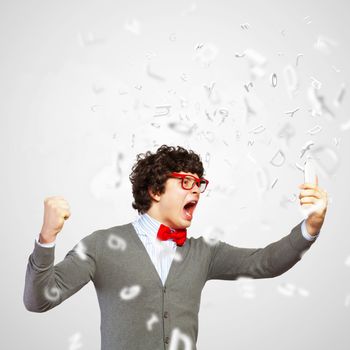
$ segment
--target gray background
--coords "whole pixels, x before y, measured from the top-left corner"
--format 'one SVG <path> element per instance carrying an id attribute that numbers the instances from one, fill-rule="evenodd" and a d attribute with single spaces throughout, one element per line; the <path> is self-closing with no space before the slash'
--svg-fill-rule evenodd
<path id="1" fill-rule="evenodd" d="M 214 349 L 350 349 L 350 250 L 348 205 L 349 100 L 346 90 L 349 79 L 349 54 L 348 5 L 346 1 L 194 1 L 22 1 L 1 1 L 0 10 L 1 176 L 2 249 L 1 260 L 2 291 L 1 308 L 2 335 L 0 340 L 2 349 L 98 349 L 100 344 L 99 324 L 101 318 L 92 282 L 56 308 L 42 314 L 27 312 L 22 301 L 26 265 L 42 223 L 44 198 L 60 194 L 70 203 L 72 215 L 59 235 L 56 248 L 56 263 L 80 240 L 95 230 L 129 222 L 138 216 L 131 206 L 132 196 L 128 176 L 138 153 L 156 149 L 163 143 L 188 147 L 201 154 L 210 184 L 197 209 L 189 232 L 191 236 L 210 235 L 241 247 L 262 247 L 285 236 L 302 218 L 297 197 L 299 193 L 298 185 L 303 182 L 303 165 L 307 154 L 300 153 L 309 141 L 313 142 L 308 153 L 317 159 L 320 187 L 329 191 L 330 201 L 327 216 L 319 238 L 298 264 L 280 277 L 262 280 L 210 281 L 203 291 L 199 322 L 198 349 Z M 274 72 L 277 78 L 277 86 L 271 86 Z M 285 113 L 298 109 L 293 116 Z"/>

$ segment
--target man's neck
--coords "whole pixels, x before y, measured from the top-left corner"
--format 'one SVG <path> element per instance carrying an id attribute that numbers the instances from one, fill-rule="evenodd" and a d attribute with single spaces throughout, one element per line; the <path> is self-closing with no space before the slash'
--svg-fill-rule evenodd
<path id="1" fill-rule="evenodd" d="M 156 210 L 153 210 L 149 209 L 148 212 L 146 212 L 147 215 L 161 224 L 161 223 L 164 224 L 164 223 L 162 219 L 155 211 Z"/>
<path id="2" fill-rule="evenodd" d="M 155 220 L 160 224 L 166 225 L 167 226 L 171 228 L 174 229 L 176 228 L 173 228 L 173 224 L 165 218 L 164 217 L 164 216 L 159 213 L 156 208 L 152 207 L 152 208 L 148 210 L 147 214 L 153 219 Z"/>
<path id="3" fill-rule="evenodd" d="M 180 227 L 176 225 L 176 222 L 174 225 L 174 222 L 167 218 L 164 214 L 160 212 L 159 208 L 157 208 L 154 204 L 146 213 L 153 219 L 157 221 L 161 224 L 165 225 L 175 230 L 178 229 L 182 229 L 186 227 Z"/>

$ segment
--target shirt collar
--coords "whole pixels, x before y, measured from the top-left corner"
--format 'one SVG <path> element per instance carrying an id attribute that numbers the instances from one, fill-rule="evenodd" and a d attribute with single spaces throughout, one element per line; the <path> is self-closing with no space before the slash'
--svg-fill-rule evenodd
<path id="1" fill-rule="evenodd" d="M 160 222 L 152 217 L 146 213 L 142 214 L 141 214 L 137 220 L 137 222 L 142 231 L 143 234 L 151 237 L 156 238 L 161 222 Z"/>

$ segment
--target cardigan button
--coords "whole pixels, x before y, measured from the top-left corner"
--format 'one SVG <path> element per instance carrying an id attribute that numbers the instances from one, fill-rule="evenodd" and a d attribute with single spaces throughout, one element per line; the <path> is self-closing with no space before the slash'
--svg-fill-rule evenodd
<path id="1" fill-rule="evenodd" d="M 164 313 L 164 318 L 168 318 L 169 313 L 166 311 Z"/>
<path id="2" fill-rule="evenodd" d="M 169 343 L 169 339 L 168 335 L 165 339 L 165 343 L 168 344 Z"/>

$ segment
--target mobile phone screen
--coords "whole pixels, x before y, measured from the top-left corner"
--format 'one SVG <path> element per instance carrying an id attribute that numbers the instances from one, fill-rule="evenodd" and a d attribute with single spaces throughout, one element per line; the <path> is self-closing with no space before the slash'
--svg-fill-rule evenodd
<path id="1" fill-rule="evenodd" d="M 308 158 L 305 163 L 304 168 L 304 183 L 308 183 L 315 184 L 316 182 L 316 173 L 314 160 L 312 158 Z"/>

